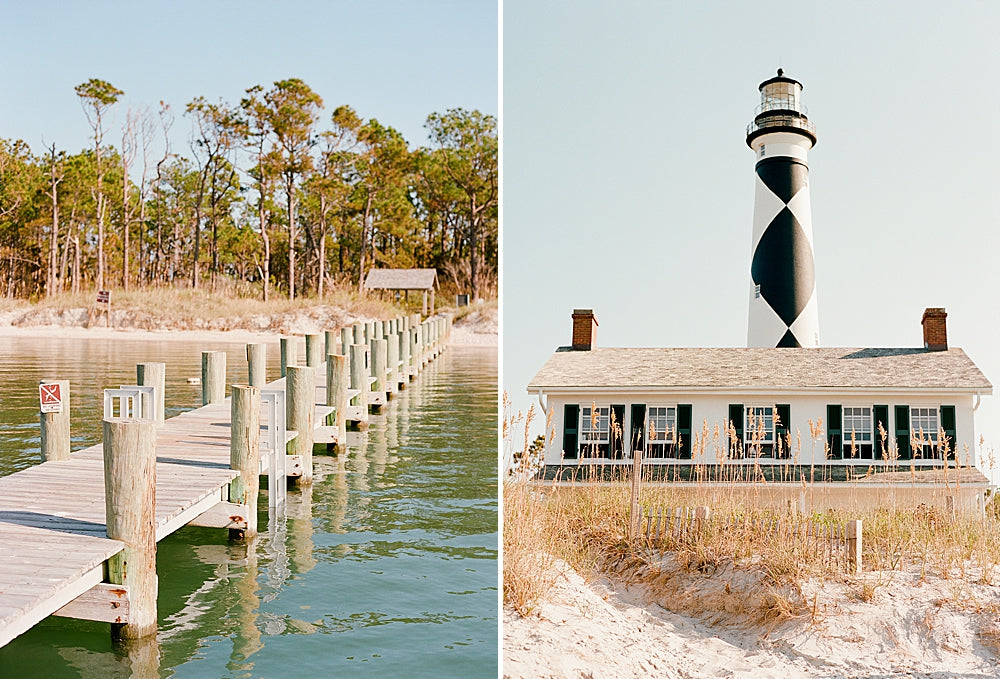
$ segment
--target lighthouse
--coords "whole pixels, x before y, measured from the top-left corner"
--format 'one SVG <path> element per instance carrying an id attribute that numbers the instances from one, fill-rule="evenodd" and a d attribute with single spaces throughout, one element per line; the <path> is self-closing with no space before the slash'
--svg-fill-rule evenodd
<path id="1" fill-rule="evenodd" d="M 807 155 L 816 142 L 815 130 L 802 104 L 802 85 L 778 69 L 777 76 L 764 81 L 759 86 L 761 101 L 753 121 L 747 128 L 746 142 L 755 154 L 755 193 L 748 331 L 748 347 L 820 347 Z"/>

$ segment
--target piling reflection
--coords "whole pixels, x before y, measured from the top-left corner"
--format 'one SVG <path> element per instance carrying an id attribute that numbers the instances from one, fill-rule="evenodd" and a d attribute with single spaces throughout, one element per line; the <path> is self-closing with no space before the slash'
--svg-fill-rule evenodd
<path id="1" fill-rule="evenodd" d="M 80 677 L 100 677 L 104 679 L 160 679 L 161 648 L 157 635 L 151 635 L 142 639 L 132 640 L 114 645 L 108 653 L 94 653 L 91 649 L 79 647 L 58 648 L 58 653 L 68 667 L 78 672 Z M 19 676 L 32 676 L 29 672 Z"/>

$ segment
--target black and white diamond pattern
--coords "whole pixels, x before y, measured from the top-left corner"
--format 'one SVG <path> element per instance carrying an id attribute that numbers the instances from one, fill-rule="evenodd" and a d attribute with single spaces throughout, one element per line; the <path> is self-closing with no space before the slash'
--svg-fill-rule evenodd
<path id="1" fill-rule="evenodd" d="M 808 168 L 802 161 L 789 157 L 771 157 L 757 164 L 753 251 L 751 267 L 752 287 L 748 336 L 748 345 L 752 347 L 819 347 L 818 320 L 815 297 L 815 276 L 808 180 Z"/>

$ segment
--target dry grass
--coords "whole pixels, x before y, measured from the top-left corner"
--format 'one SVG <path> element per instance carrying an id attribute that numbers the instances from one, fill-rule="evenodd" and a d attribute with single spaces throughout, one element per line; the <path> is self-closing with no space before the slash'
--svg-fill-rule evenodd
<path id="1" fill-rule="evenodd" d="M 112 310 L 117 313 L 123 313 L 145 326 L 167 325 L 178 329 L 202 327 L 205 321 L 220 321 L 229 328 L 248 327 L 246 321 L 255 317 L 279 317 L 297 314 L 321 305 L 342 309 L 356 317 L 386 318 L 398 315 L 403 311 L 387 300 L 372 296 L 361 296 L 352 288 L 336 287 L 329 291 L 321 302 L 313 296 L 291 300 L 276 294 L 266 303 L 257 297 L 257 291 L 229 286 L 225 289 L 212 293 L 207 288 L 196 290 L 187 287 L 155 287 L 128 291 L 112 290 Z M 32 317 L 40 317 L 65 310 L 96 310 L 96 292 L 92 290 L 76 294 L 64 293 L 30 303 L 23 300 L 0 300 L 0 312 L 22 312 Z"/>

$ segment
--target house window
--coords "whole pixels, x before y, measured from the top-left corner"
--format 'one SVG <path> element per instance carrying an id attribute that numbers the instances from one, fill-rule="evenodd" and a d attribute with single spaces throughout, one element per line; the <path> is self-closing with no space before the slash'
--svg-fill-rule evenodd
<path id="1" fill-rule="evenodd" d="M 934 407 L 911 407 L 910 412 L 911 445 L 914 453 L 923 453 L 919 456 L 926 458 L 937 457 L 938 429 L 938 409 Z"/>
<path id="2" fill-rule="evenodd" d="M 610 406 L 582 406 L 581 411 L 579 433 L 581 450 L 585 456 L 606 456 L 610 439 Z"/>
<path id="3" fill-rule="evenodd" d="M 647 414 L 648 427 L 647 452 L 648 457 L 657 458 L 676 457 L 676 442 L 677 408 L 673 406 L 649 406 Z"/>
<path id="4" fill-rule="evenodd" d="M 773 455 L 773 447 L 775 439 L 774 406 L 747 406 L 745 411 L 744 446 L 749 456 L 755 455 L 769 457 Z"/>
<path id="5" fill-rule="evenodd" d="M 843 459 L 874 459 L 872 407 L 868 406 L 844 406 L 842 410 L 843 426 Z"/>

